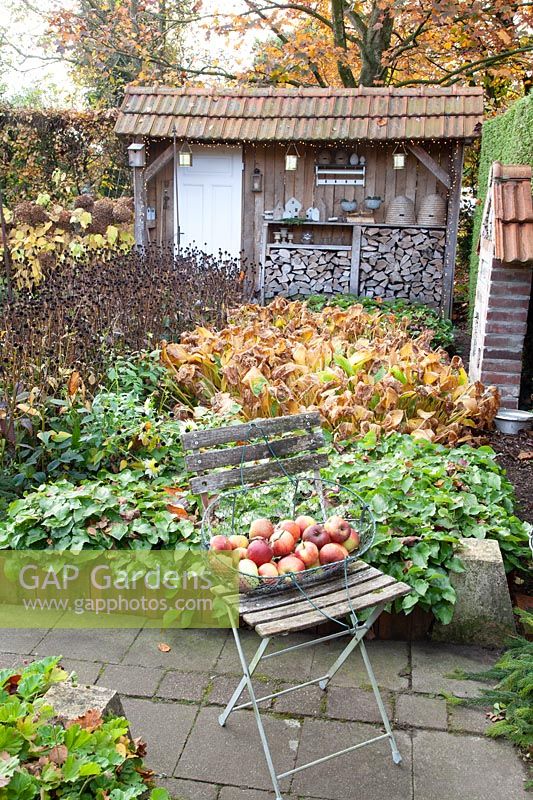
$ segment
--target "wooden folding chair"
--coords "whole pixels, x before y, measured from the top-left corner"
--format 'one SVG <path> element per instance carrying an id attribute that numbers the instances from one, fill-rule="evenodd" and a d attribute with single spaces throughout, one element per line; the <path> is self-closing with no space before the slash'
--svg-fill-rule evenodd
<path id="1" fill-rule="evenodd" d="M 247 662 L 240 639 L 238 622 L 232 627 L 243 676 L 218 721 L 223 727 L 232 711 L 252 706 L 277 800 L 283 800 L 278 781 L 302 770 L 384 739 L 389 739 L 394 763 L 400 764 L 401 758 L 363 639 L 386 605 L 411 591 L 407 585 L 358 560 L 348 568 L 346 575 L 336 575 L 306 587 L 305 597 L 295 588 L 269 594 L 239 596 L 239 613 L 244 623 L 255 630 L 262 640 L 251 662 Z M 360 650 L 382 720 L 385 733 L 282 773 L 276 773 L 259 709 L 259 703 L 316 683 L 323 690 L 356 647 Z M 277 478 L 311 472 L 315 481 L 320 482 L 320 468 L 327 466 L 328 460 L 325 454 L 317 452 L 325 443 L 318 413 L 307 413 L 188 433 L 182 436 L 187 468 L 198 475 L 190 480 L 191 489 L 201 497 L 205 509 L 208 505 L 210 495 L 243 484 L 252 486 Z M 251 678 L 260 661 L 347 635 L 351 639 L 326 674 L 278 692 L 257 698 Z M 338 632 L 265 654 L 272 637 L 317 627 L 327 619 L 341 620 L 346 617 L 350 621 Z M 238 700 L 246 687 L 251 701 L 238 704 Z M 357 612 L 367 611 L 365 622 L 358 621 Z"/>

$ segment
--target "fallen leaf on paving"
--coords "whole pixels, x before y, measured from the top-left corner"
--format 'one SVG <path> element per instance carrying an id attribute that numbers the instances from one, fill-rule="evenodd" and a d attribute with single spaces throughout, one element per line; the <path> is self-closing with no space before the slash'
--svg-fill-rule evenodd
<path id="1" fill-rule="evenodd" d="M 518 455 L 518 460 L 529 460 L 533 459 L 533 450 L 529 450 L 527 451 L 520 451 Z"/>
<path id="2" fill-rule="evenodd" d="M 171 651 L 171 647 L 167 644 L 162 642 L 158 644 L 158 650 L 165 653 Z"/>

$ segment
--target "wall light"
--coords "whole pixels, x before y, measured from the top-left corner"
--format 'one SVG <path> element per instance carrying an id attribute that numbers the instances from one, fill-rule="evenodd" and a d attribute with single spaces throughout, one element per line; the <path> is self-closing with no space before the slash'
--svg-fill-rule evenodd
<path id="1" fill-rule="evenodd" d="M 254 192 L 261 192 L 263 187 L 263 177 L 261 172 L 259 168 L 255 167 L 252 174 L 251 191 Z"/>
<path id="2" fill-rule="evenodd" d="M 292 142 L 287 151 L 285 159 L 285 171 L 293 171 L 297 170 L 298 162 L 300 155 L 295 145 Z"/>
<path id="3" fill-rule="evenodd" d="M 193 155 L 192 150 L 188 141 L 184 141 L 181 146 L 178 153 L 178 160 L 179 166 L 184 167 L 192 167 L 193 161 Z"/>
<path id="4" fill-rule="evenodd" d="M 406 160 L 407 154 L 403 146 L 401 150 L 395 149 L 393 153 L 393 170 L 400 170 L 405 169 L 406 164 Z"/>

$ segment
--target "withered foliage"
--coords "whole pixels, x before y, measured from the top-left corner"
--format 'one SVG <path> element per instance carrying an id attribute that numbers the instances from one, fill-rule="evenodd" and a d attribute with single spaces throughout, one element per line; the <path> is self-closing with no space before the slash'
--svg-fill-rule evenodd
<path id="1" fill-rule="evenodd" d="M 407 329 L 410 320 L 377 309 L 369 311 L 357 303 L 345 310 L 330 306 L 315 314 L 306 304 L 278 299 L 266 308 L 251 305 L 239 309 L 229 326 L 219 331 L 202 328 L 182 335 L 180 343 L 165 345 L 162 354 L 163 360 L 173 372 L 176 380 L 193 402 L 216 404 L 218 398 L 228 394 L 239 402 L 246 418 L 267 417 L 319 410 L 325 424 L 341 439 L 373 432 L 379 435 L 400 431 L 430 441 L 452 445 L 469 439 L 472 429 L 490 426 L 500 403 L 497 391 L 469 381 L 460 358 L 449 356 L 443 349 L 431 349 L 432 330 L 427 330 L 413 339 Z"/>
<path id="2" fill-rule="evenodd" d="M 32 417 L 40 416 L 43 399 L 55 395 L 58 388 L 66 386 L 68 378 L 74 371 L 82 377 L 86 388 L 97 385 L 114 353 L 132 352 L 155 347 L 159 340 L 177 337 L 181 332 L 204 324 L 218 328 L 226 323 L 228 309 L 244 301 L 246 291 L 241 263 L 225 255 L 211 256 L 197 250 L 187 250 L 176 256 L 172 250 L 153 247 L 119 256 L 112 254 L 82 262 L 70 259 L 52 266 L 41 284 L 32 291 L 18 291 L 12 301 L 5 300 L 0 307 L 0 436 L 14 442 L 16 422 L 32 427 Z"/>

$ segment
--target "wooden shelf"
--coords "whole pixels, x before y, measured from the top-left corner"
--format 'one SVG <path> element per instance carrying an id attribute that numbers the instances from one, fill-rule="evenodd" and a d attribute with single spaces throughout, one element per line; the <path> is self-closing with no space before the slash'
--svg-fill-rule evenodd
<path id="1" fill-rule="evenodd" d="M 303 226 L 347 226 L 352 227 L 356 226 L 363 227 L 392 228 L 413 228 L 427 230 L 446 230 L 446 226 L 442 225 L 438 226 L 420 225 L 416 223 L 402 224 L 389 224 L 382 222 L 367 222 L 359 221 L 335 222 L 319 221 L 321 222 L 306 221 Z M 265 225 L 274 225 L 283 226 L 283 220 L 264 220 Z M 302 225 L 298 226 L 287 225 L 290 230 L 296 227 L 302 227 Z"/>
<path id="2" fill-rule="evenodd" d="M 267 246 L 267 250 L 276 249 L 295 249 L 318 250 L 351 251 L 351 245 L 317 244 L 279 243 L 269 243 Z"/>

